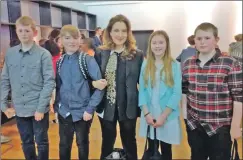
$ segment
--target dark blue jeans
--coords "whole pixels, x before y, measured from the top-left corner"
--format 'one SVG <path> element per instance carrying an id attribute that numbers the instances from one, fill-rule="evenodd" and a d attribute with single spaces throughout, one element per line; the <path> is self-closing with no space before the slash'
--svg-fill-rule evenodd
<path id="1" fill-rule="evenodd" d="M 72 121 L 72 117 L 71 115 L 66 118 L 64 118 L 59 114 L 58 113 L 59 127 L 59 134 L 60 138 L 59 151 L 59 156 L 60 160 L 70 160 L 71 158 L 71 152 L 73 140 L 74 132 L 76 133 L 76 144 L 77 142 L 79 160 L 88 160 L 89 152 L 89 136 L 90 128 L 92 121 L 93 120 L 88 121 L 84 121 L 83 119 L 76 122 L 74 122 Z"/>
<path id="2" fill-rule="evenodd" d="M 24 154 L 26 160 L 48 160 L 49 150 L 48 134 L 49 124 L 49 113 L 46 113 L 41 121 L 36 121 L 34 117 L 35 116 L 29 117 L 18 117 L 16 116 L 17 125 L 20 135 L 22 143 L 22 147 Z M 37 143 L 38 154 L 38 158 L 36 154 L 35 142 Z"/>

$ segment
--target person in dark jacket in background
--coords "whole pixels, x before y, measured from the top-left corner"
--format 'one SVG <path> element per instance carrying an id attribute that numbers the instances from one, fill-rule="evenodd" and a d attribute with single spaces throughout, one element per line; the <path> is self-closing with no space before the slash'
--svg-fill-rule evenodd
<path id="1" fill-rule="evenodd" d="M 95 31 L 95 36 L 93 38 L 93 44 L 95 48 L 100 47 L 98 46 L 102 45 L 101 37 L 102 33 L 102 31 L 101 27 L 97 27 Z"/>
<path id="2" fill-rule="evenodd" d="M 181 65 L 190 57 L 196 55 L 196 51 L 194 37 L 195 39 L 194 35 L 192 35 L 188 37 L 187 40 L 190 45 L 191 46 L 189 46 L 185 49 L 183 49 L 181 53 L 176 59 L 177 61 L 181 63 Z"/>

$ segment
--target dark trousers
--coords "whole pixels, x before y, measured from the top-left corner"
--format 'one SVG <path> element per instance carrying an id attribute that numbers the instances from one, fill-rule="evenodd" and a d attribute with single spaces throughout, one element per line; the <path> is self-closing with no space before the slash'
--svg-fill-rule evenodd
<path id="1" fill-rule="evenodd" d="M 137 160 L 137 153 L 136 134 L 136 119 L 127 119 L 129 120 L 119 121 L 120 131 L 121 138 L 123 147 L 126 152 L 128 160 Z M 114 146 L 116 138 L 117 133 L 116 130 L 117 119 L 116 119 L 113 121 L 108 121 L 103 119 L 99 117 L 100 123 L 101 123 L 102 135 L 102 140 L 101 155 L 100 159 L 102 160 L 110 154 L 112 153 Z"/>
<path id="2" fill-rule="evenodd" d="M 230 126 L 224 126 L 219 129 L 217 134 L 213 135 L 214 136 L 209 137 L 202 126 L 200 124 L 197 128 L 191 131 L 187 125 L 188 142 L 191 148 L 191 160 L 207 160 L 208 156 L 211 160 L 230 160 L 231 154 L 231 147 L 232 143 L 230 133 Z"/>
<path id="3" fill-rule="evenodd" d="M 26 160 L 48 160 L 49 150 L 48 134 L 49 124 L 49 113 L 46 113 L 41 121 L 36 121 L 34 117 L 16 117 L 17 126 L 19 131 L 22 143 L 22 147 L 24 154 Z M 38 154 L 37 158 L 36 153 L 35 142 L 37 143 Z M 34 140 L 35 137 L 35 141 Z"/>
<path id="4" fill-rule="evenodd" d="M 157 147 L 159 147 L 159 143 L 160 145 L 162 157 L 162 160 L 172 160 L 172 148 L 171 144 L 170 144 L 157 140 L 157 145 L 158 143 Z M 148 146 L 149 144 L 148 148 L 149 146 L 148 150 L 151 152 L 155 151 L 154 150 L 154 140 L 153 140 L 149 138 L 148 139 Z M 158 148 L 156 149 L 158 150 Z"/>
<path id="5" fill-rule="evenodd" d="M 60 160 L 70 160 L 71 158 L 71 152 L 73 140 L 74 132 L 76 133 L 76 144 L 77 142 L 79 160 L 88 160 L 89 152 L 89 136 L 90 128 L 92 121 L 93 120 L 88 121 L 84 121 L 83 119 L 76 122 L 74 122 L 72 121 L 72 117 L 71 115 L 66 118 L 64 118 L 59 114 L 58 113 L 59 125 L 59 135 L 60 139 L 59 148 L 59 156 Z"/>
<path id="6" fill-rule="evenodd" d="M 8 119 L 6 115 L 4 115 L 6 114 L 1 111 L 1 125 L 2 125 L 8 121 Z"/>

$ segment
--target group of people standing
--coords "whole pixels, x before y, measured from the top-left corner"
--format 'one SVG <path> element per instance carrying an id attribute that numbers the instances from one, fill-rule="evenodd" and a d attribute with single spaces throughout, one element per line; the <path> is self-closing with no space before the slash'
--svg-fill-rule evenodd
<path id="1" fill-rule="evenodd" d="M 77 27 L 72 25 L 66 25 L 62 27 L 59 37 L 64 53 L 57 61 L 56 64 L 52 64 L 52 57 L 46 49 L 35 44 L 33 38 L 36 34 L 35 24 L 30 17 L 20 17 L 16 22 L 16 32 L 22 44 L 8 49 L 2 73 L 1 84 L 1 109 L 9 118 L 16 114 L 17 125 L 21 138 L 24 155 L 27 160 L 37 159 L 46 160 L 49 154 L 48 132 L 49 124 L 49 110 L 52 93 L 55 87 L 55 95 L 53 106 L 58 118 L 60 143 L 59 144 L 59 159 L 64 160 L 70 160 L 74 133 L 76 134 L 76 141 L 78 148 L 78 156 L 80 160 L 88 160 L 89 154 L 89 133 L 95 111 L 99 118 L 102 133 L 101 160 L 105 159 L 113 150 L 117 133 L 116 126 L 119 122 L 122 144 L 128 160 L 138 160 L 136 137 L 136 130 L 137 118 L 140 117 L 139 135 L 148 138 L 149 149 L 152 153 L 154 140 L 160 142 L 162 156 L 162 160 L 172 160 L 172 145 L 181 143 L 180 104 L 183 92 L 187 98 L 187 117 L 186 122 L 188 140 L 191 150 L 191 160 L 206 160 L 209 156 L 210 160 L 229 160 L 230 156 L 232 140 L 237 139 L 241 136 L 240 125 L 243 107 L 236 104 L 242 104 L 242 67 L 239 61 L 231 56 L 222 53 L 216 47 L 218 40 L 218 29 L 212 23 L 202 23 L 194 30 L 195 49 L 195 55 L 188 58 L 181 64 L 172 58 L 170 40 L 169 35 L 164 30 L 154 31 L 149 38 L 147 55 L 144 59 L 142 52 L 138 50 L 131 29 L 131 24 L 128 18 L 123 15 L 117 15 L 111 18 L 103 34 L 103 44 L 94 49 L 94 57 L 87 54 L 80 48 L 81 40 L 81 34 Z M 7 95 L 11 88 L 14 108 L 7 108 Z M 147 126 L 156 128 L 157 139 L 154 138 L 153 130 L 147 135 Z M 35 141 L 38 147 L 38 157 L 35 151 Z M 53 65 L 57 67 L 54 75 Z"/>

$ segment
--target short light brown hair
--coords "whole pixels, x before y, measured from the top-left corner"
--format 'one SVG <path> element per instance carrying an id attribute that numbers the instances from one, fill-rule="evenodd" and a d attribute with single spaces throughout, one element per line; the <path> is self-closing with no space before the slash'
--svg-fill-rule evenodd
<path id="1" fill-rule="evenodd" d="M 189 36 L 187 39 L 189 44 L 191 45 L 195 45 L 195 41 L 194 40 L 195 36 L 193 35 Z"/>
<path id="2" fill-rule="evenodd" d="M 36 25 L 34 20 L 30 17 L 26 16 L 23 16 L 19 18 L 16 20 L 16 25 L 20 25 L 18 24 L 25 26 L 29 26 L 29 24 L 34 32 L 36 29 Z"/>
<path id="3" fill-rule="evenodd" d="M 87 44 L 88 48 L 90 49 L 94 49 L 93 45 L 92 38 L 85 38 L 83 44 Z"/>
<path id="4" fill-rule="evenodd" d="M 96 32 L 101 29 L 101 27 L 97 27 L 95 30 L 95 32 Z"/>
<path id="5" fill-rule="evenodd" d="M 199 30 L 207 31 L 211 30 L 212 31 L 215 38 L 218 38 L 218 28 L 211 23 L 206 22 L 204 23 L 200 23 L 202 24 L 198 25 L 194 32 L 194 35 L 196 35 L 196 32 Z"/>
<path id="6" fill-rule="evenodd" d="M 234 36 L 235 40 L 238 42 L 242 41 L 243 34 L 242 36 L 242 34 L 238 34 Z"/>
<path id="7" fill-rule="evenodd" d="M 67 32 L 69 34 L 74 38 L 80 38 L 81 34 L 80 36 L 80 31 L 79 30 L 76 26 L 70 25 L 64 25 L 61 29 L 60 33 L 60 37 L 62 37 L 66 36 Z"/>

